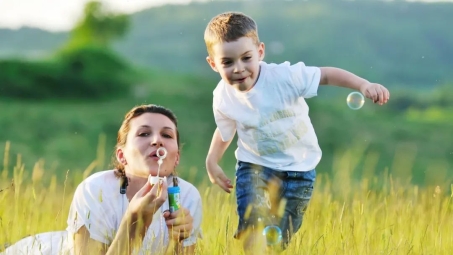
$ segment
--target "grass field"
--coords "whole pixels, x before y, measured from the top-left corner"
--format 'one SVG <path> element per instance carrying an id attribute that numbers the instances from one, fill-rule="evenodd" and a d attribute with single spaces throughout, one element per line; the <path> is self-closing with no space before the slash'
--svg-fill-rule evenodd
<path id="1" fill-rule="evenodd" d="M 318 174 L 313 198 L 306 213 L 303 225 L 285 254 L 449 254 L 453 249 L 453 230 L 451 226 L 453 219 L 451 198 L 453 194 L 450 187 L 433 186 L 424 188 L 411 185 L 403 180 L 395 179 L 387 173 L 373 174 L 376 169 L 362 169 L 370 175 L 357 182 L 351 179 L 348 171 L 338 171 L 342 169 L 349 169 L 357 163 L 357 157 L 365 157 L 360 151 L 352 149 L 335 155 L 333 170 L 337 175 Z M 92 165 L 79 172 L 67 172 L 64 179 L 46 175 L 43 162 L 37 162 L 32 169 L 24 169 L 21 159 L 5 155 L 0 182 L 0 244 L 3 250 L 4 245 L 12 243 L 28 235 L 42 232 L 65 229 L 68 210 L 75 187 L 83 178 L 95 171 Z M 204 237 L 199 244 L 197 254 L 242 254 L 241 245 L 232 237 L 237 223 L 234 194 L 228 195 L 204 180 L 198 186 L 203 199 L 203 208 L 204 216 L 202 226 Z M 14 167 L 13 176 L 8 175 L 7 166 Z M 374 164 L 368 163 L 365 167 L 372 168 Z M 410 166 L 409 162 L 401 167 Z M 373 161 L 368 157 L 367 162 Z"/>

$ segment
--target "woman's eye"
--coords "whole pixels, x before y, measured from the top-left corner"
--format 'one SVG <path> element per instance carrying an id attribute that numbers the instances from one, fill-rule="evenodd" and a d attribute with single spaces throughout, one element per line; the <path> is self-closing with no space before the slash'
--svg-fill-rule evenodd
<path id="1" fill-rule="evenodd" d="M 138 136 L 143 137 L 149 136 L 149 133 L 147 132 L 142 132 L 138 134 Z"/>
<path id="2" fill-rule="evenodd" d="M 163 137 L 168 138 L 173 138 L 173 136 L 169 134 L 163 134 Z"/>

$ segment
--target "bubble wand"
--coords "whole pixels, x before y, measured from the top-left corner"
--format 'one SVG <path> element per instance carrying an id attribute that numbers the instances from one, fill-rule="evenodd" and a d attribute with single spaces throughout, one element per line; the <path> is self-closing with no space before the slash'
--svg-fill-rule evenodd
<path id="1" fill-rule="evenodd" d="M 170 213 L 174 212 L 180 208 L 180 188 L 178 185 L 177 177 L 175 175 L 173 178 L 173 187 L 169 187 L 168 189 L 169 209 Z M 160 169 L 163 162 L 163 159 L 165 159 L 167 155 L 167 151 L 164 147 L 160 147 L 156 152 L 157 157 L 159 158 L 158 163 L 158 169 L 157 176 L 153 176 L 151 174 L 148 179 L 151 185 L 154 185 L 158 183 L 160 179 L 164 179 L 160 176 Z"/>
<path id="2" fill-rule="evenodd" d="M 152 186 L 158 183 L 160 179 L 164 179 L 161 177 L 160 176 L 160 169 L 163 162 L 163 159 L 165 159 L 167 155 L 167 150 L 163 147 L 161 147 L 157 149 L 156 154 L 159 159 L 158 162 L 158 169 L 157 176 L 155 176 L 149 175 L 148 180 Z"/>

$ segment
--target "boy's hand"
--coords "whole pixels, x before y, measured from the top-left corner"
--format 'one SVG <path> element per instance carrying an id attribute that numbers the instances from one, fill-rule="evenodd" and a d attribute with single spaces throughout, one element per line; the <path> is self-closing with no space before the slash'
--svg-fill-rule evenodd
<path id="1" fill-rule="evenodd" d="M 379 84 L 375 83 L 364 83 L 360 88 L 360 92 L 366 97 L 372 100 L 373 100 L 374 103 L 379 103 L 377 104 L 381 105 L 385 104 L 389 100 L 390 94 L 388 90 L 383 86 Z"/>
<path id="2" fill-rule="evenodd" d="M 207 166 L 207 171 L 211 182 L 218 185 L 224 190 L 228 193 L 230 193 L 233 186 L 228 178 L 224 173 L 224 172 L 220 166 L 216 163 L 208 163 Z"/>

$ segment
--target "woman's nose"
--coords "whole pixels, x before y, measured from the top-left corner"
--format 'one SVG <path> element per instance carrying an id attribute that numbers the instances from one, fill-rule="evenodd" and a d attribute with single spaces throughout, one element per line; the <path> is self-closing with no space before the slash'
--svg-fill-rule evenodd
<path id="1" fill-rule="evenodd" d="M 162 140 L 160 136 L 159 135 L 155 135 L 152 137 L 151 144 L 153 146 L 163 146 Z"/>

